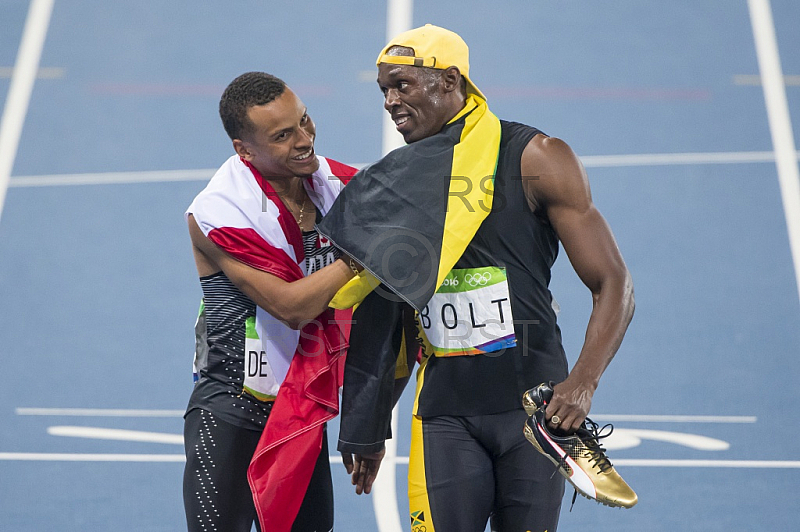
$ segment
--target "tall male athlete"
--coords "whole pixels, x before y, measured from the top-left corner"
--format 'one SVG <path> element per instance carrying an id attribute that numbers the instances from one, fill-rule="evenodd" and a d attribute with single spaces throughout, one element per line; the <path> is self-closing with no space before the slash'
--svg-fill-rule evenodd
<path id="1" fill-rule="evenodd" d="M 333 526 L 333 494 L 324 422 L 338 412 L 338 358 L 342 350 L 341 335 L 327 308 L 331 298 L 354 274 L 354 270 L 314 229 L 315 222 L 328 211 L 354 169 L 314 153 L 315 126 L 300 98 L 281 80 L 266 73 L 250 72 L 235 79 L 225 90 L 220 102 L 220 117 L 237 153 L 226 161 L 185 212 L 203 294 L 206 341 L 200 343 L 196 362 L 199 378 L 193 390 L 185 417 L 185 445 L 184 502 L 189 531 L 250 531 L 257 514 L 247 475 L 252 460 L 260 466 L 251 476 L 262 530 L 329 531 Z M 382 457 L 357 457 L 357 464 L 371 475 L 357 479 L 367 493 Z M 283 449 L 279 444 L 291 437 Z"/>
<path id="2" fill-rule="evenodd" d="M 522 429 L 527 417 L 520 400 L 525 391 L 543 382 L 557 382 L 546 413 L 550 430 L 574 431 L 584 423 L 601 376 L 616 352 L 634 312 L 632 281 L 609 227 L 592 202 L 588 181 L 581 163 L 566 143 L 527 125 L 498 120 L 487 108 L 485 97 L 469 77 L 468 47 L 457 34 L 428 24 L 397 36 L 378 54 L 378 84 L 384 96 L 384 106 L 407 144 L 359 174 L 339 199 L 350 211 L 326 218 L 319 228 L 372 274 L 417 309 L 425 356 L 418 372 L 409 471 L 409 497 L 412 531 L 480 532 L 490 518 L 495 531 L 556 531 L 565 482 L 550 463 L 525 440 Z M 582 351 L 569 372 L 548 284 L 560 241 L 578 275 L 592 293 L 593 306 Z M 397 212 L 376 205 L 363 216 L 357 200 L 364 192 L 379 187 L 372 201 L 399 198 Z M 374 227 L 399 227 L 404 229 L 372 240 Z M 406 246 L 405 261 L 391 262 L 392 247 Z M 383 242 L 395 237 L 405 239 L 376 254 Z M 420 257 L 431 254 L 442 257 L 429 268 Z M 431 274 L 431 287 L 413 284 Z M 377 210 L 383 218 L 378 225 L 371 222 Z M 366 245 L 350 230 L 358 227 Z M 340 451 L 352 443 L 339 441 Z M 425 242 L 415 249 L 413 240 Z"/>

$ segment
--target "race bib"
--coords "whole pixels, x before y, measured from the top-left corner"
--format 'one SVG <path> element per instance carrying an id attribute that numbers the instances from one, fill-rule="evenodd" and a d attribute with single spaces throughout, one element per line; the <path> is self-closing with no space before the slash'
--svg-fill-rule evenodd
<path id="1" fill-rule="evenodd" d="M 275 399 L 279 388 L 279 384 L 269 362 L 266 351 L 264 350 L 262 342 L 257 333 L 255 325 L 255 315 L 246 319 L 246 327 L 244 377 L 243 387 L 245 391 L 261 401 L 271 401 Z"/>
<path id="2" fill-rule="evenodd" d="M 419 314 L 419 321 L 436 356 L 458 356 L 488 353 L 515 346 L 516 340 L 506 272 L 504 268 L 484 267 L 468 269 L 454 269 L 450 271 L 435 294 Z"/>

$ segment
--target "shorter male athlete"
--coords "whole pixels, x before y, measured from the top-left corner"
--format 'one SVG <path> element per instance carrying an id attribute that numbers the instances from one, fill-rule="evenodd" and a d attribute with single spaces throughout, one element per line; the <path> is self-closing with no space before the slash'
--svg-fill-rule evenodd
<path id="1" fill-rule="evenodd" d="M 329 318 L 328 302 L 356 272 L 314 228 L 315 222 L 328 211 L 354 169 L 314 152 L 315 126 L 300 98 L 280 79 L 262 72 L 249 72 L 235 79 L 225 90 L 220 101 L 220 116 L 236 153 L 225 162 L 186 212 L 193 251 L 203 293 L 204 311 L 196 366 L 198 377 L 185 416 L 185 443 L 184 504 L 189 531 L 250 532 L 257 513 L 247 471 L 264 435 L 270 436 L 253 480 L 267 491 L 254 493 L 259 506 L 259 529 L 268 532 L 330 531 L 333 525 L 333 492 L 324 422 L 338 411 L 338 365 L 343 346 L 337 324 Z M 357 465 L 370 475 L 356 479 L 368 493 L 382 454 L 369 457 L 356 456 Z M 305 387 L 314 381 L 314 400 L 304 395 Z M 283 448 L 279 436 L 292 439 Z"/>

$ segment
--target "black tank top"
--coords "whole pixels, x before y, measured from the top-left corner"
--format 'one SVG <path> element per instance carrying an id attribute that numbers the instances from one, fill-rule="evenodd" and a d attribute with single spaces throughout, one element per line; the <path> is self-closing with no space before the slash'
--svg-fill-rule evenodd
<path id="1" fill-rule="evenodd" d="M 253 318 L 256 313 L 256 304 L 238 289 L 221 270 L 214 274 L 200 278 L 203 295 L 204 308 L 202 317 L 206 325 L 204 338 L 200 337 L 199 342 L 207 345 L 207 357 L 198 369 L 199 379 L 195 384 L 187 409 L 187 413 L 196 408 L 207 410 L 227 423 L 253 430 L 263 430 L 272 404 L 262 402 L 243 391 L 245 350 L 245 324 L 248 318 Z"/>
<path id="2" fill-rule="evenodd" d="M 492 210 L 454 268 L 505 267 L 507 276 L 517 345 L 504 351 L 473 356 L 432 357 L 428 360 L 416 414 L 424 416 L 447 415 L 484 415 L 520 408 L 522 392 L 548 380 L 561 381 L 567 376 L 568 368 L 549 288 L 550 270 L 558 254 L 558 238 L 543 214 L 531 212 L 523 192 L 520 163 L 522 152 L 530 140 L 541 132 L 533 127 L 501 120 L 502 133 Z"/>
<path id="3" fill-rule="evenodd" d="M 197 333 L 196 344 L 202 348 L 203 356 L 197 361 L 199 374 L 188 404 L 187 413 L 196 408 L 207 410 L 225 422 L 251 430 L 263 430 L 272 406 L 272 402 L 263 402 L 244 391 L 245 336 L 246 320 L 256 316 L 256 304 L 236 287 L 222 271 L 199 279 L 203 292 L 203 310 L 198 323 L 206 325 Z M 322 242 L 317 230 L 302 232 L 307 276 L 332 263 L 340 256 L 340 252 L 327 242 Z M 317 222 L 322 218 L 318 211 Z"/>

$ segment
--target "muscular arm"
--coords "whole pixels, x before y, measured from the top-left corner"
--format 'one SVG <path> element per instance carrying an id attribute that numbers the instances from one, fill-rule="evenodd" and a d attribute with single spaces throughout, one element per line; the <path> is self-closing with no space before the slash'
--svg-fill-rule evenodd
<path id="1" fill-rule="evenodd" d="M 296 329 L 302 326 L 305 321 L 314 319 L 325 310 L 336 292 L 354 275 L 350 268 L 343 260 L 339 260 L 307 277 L 294 282 L 287 282 L 274 275 L 251 267 L 235 259 L 226 253 L 204 235 L 191 214 L 188 218 L 189 231 L 198 272 L 202 276 L 211 274 L 221 270 L 241 291 L 267 312 Z"/>
<path id="2" fill-rule="evenodd" d="M 558 139 L 537 135 L 526 147 L 521 160 L 526 196 L 531 207 L 545 214 L 555 230 L 577 274 L 592 293 L 593 308 L 586 331 L 585 340 L 578 358 L 566 380 L 555 387 L 553 397 L 547 409 L 548 417 L 558 415 L 561 420 L 560 430 L 572 431 L 579 427 L 590 410 L 592 398 L 602 374 L 618 350 L 634 311 L 633 287 L 631 278 L 608 224 L 593 204 L 586 174 L 581 163 L 566 143 Z"/>

